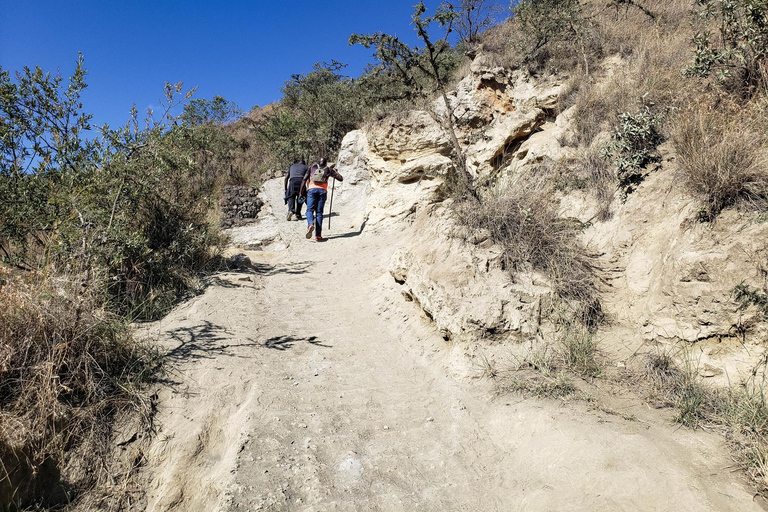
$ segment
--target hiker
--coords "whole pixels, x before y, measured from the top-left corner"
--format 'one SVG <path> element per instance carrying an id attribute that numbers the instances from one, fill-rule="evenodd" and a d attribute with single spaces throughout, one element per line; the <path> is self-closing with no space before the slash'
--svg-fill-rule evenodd
<path id="1" fill-rule="evenodd" d="M 323 209 L 327 198 L 327 194 L 328 180 L 332 177 L 343 182 L 343 177 L 332 167 L 327 167 L 325 158 L 320 158 L 316 164 L 306 171 L 302 184 L 302 188 L 306 188 L 307 192 L 307 208 L 306 215 L 308 227 L 306 238 L 310 240 L 314 232 L 316 241 L 323 241 L 322 234 Z"/>
<path id="2" fill-rule="evenodd" d="M 290 167 L 285 177 L 284 187 L 285 189 L 285 200 L 288 206 L 287 220 L 290 221 L 295 214 L 296 220 L 301 220 L 302 198 L 301 191 L 304 177 L 308 169 L 303 159 L 297 159 Z"/>

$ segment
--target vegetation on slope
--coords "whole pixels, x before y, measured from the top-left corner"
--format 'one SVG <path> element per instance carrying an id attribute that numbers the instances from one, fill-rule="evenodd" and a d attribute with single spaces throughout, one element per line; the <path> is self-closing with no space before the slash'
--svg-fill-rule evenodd
<path id="1" fill-rule="evenodd" d="M 444 4 L 428 17 L 423 3 L 416 6 L 413 22 L 424 46 L 410 47 L 387 34 L 355 35 L 350 40 L 375 48 L 377 62 L 357 78 L 346 77 L 339 62 L 319 64 L 308 73 L 293 75 L 285 84 L 281 101 L 241 116 L 238 107 L 221 98 L 193 101 L 180 85 L 166 84 L 164 112 L 141 123 L 136 112 L 122 129 L 101 128 L 100 136 L 87 137 L 91 119 L 80 103 L 86 72 L 81 59 L 68 83 L 39 69 L 24 69 L 15 82 L 7 70 L 0 70 L 0 253 L 3 265 L 0 280 L 0 390 L 0 461 L 17 460 L 20 480 L 26 470 L 55 475 L 59 470 L 71 493 L 101 481 L 104 475 L 72 472 L 68 453 L 101 454 L 113 417 L 147 405 L 135 391 L 157 366 L 152 350 L 132 340 L 125 319 L 155 319 L 199 283 L 198 276 L 217 262 L 212 250 L 221 240 L 211 221 L 217 192 L 223 184 L 257 182 L 262 176 L 281 171 L 296 158 L 335 157 L 345 132 L 391 111 L 426 105 L 445 94 L 463 58 L 482 50 L 496 65 L 527 69 L 532 76 L 554 74 L 568 79 L 570 92 L 562 98 L 561 110 L 573 108 L 577 134 L 566 143 L 577 148 L 575 160 L 543 165 L 505 191 L 483 189 L 459 172 L 452 185 L 459 215 L 468 225 L 488 230 L 503 249 L 509 271 L 531 268 L 547 273 L 567 307 L 563 360 L 578 373 L 592 377 L 599 373 L 592 334 L 602 318 L 596 268 L 577 239 L 580 226 L 558 217 L 557 193 L 565 186 L 581 186 L 601 204 L 598 222 L 609 218 L 614 197 L 626 199 L 660 159 L 659 145 L 670 140 L 682 184 L 701 205 L 698 221 L 714 222 L 725 207 L 768 209 L 768 141 L 765 130 L 768 120 L 768 6 L 763 0 L 637 1 L 523 0 L 514 4 L 514 17 L 486 31 L 495 2 L 468 0 L 452 6 Z M 756 478 L 766 480 L 763 387 L 749 387 L 722 402 L 701 398 L 694 379 L 667 378 L 683 423 L 692 424 L 711 416 L 701 411 L 738 411 L 718 418 L 741 418 L 738 431 L 750 431 L 750 449 L 757 450 Z M 31 504 L 40 489 L 16 487 L 0 491 Z M 447 100 L 445 112 L 432 112 L 447 131 L 456 130 Z M 454 162 L 463 171 L 463 149 L 453 133 Z M 659 361 L 651 363 L 653 376 L 677 374 Z M 449 44 L 454 27 L 460 36 L 457 46 Z M 170 113 L 186 101 L 181 117 Z"/>

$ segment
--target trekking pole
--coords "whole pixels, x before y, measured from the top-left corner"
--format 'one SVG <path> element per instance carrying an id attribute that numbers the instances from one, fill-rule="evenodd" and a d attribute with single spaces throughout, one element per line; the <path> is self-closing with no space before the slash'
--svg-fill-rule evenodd
<path id="1" fill-rule="evenodd" d="M 328 223 L 328 229 L 329 231 L 331 226 L 332 208 L 333 197 L 335 186 L 335 177 L 333 177 L 332 188 L 329 206 Z"/>

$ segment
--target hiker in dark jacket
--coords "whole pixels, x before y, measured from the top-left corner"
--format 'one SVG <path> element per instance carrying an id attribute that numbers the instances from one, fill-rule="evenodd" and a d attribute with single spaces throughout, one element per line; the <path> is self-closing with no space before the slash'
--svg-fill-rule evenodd
<path id="1" fill-rule="evenodd" d="M 301 192 L 303 179 L 308 169 L 303 159 L 301 160 L 296 160 L 294 164 L 290 166 L 289 170 L 285 177 L 285 181 L 284 185 L 285 191 L 285 198 L 288 208 L 287 220 L 290 221 L 295 214 L 296 220 L 301 220 L 302 198 Z"/>
<path id="2" fill-rule="evenodd" d="M 323 241 L 322 234 L 323 209 L 327 198 L 328 179 L 333 178 L 343 182 L 343 177 L 332 167 L 327 167 L 325 158 L 320 158 L 317 164 L 314 165 L 305 173 L 302 188 L 306 188 L 307 192 L 307 212 L 306 212 L 308 227 L 306 238 L 311 239 L 314 231 L 316 241 Z"/>

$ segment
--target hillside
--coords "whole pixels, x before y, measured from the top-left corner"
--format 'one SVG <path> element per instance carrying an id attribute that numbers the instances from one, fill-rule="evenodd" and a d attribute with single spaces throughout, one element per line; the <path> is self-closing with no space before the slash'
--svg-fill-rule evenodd
<path id="1" fill-rule="evenodd" d="M 768 410 L 765 399 L 768 322 L 768 9 L 763 1 L 635 1 L 522 0 L 508 20 L 450 44 L 451 28 L 468 13 L 444 3 L 432 12 L 419 3 L 411 17 L 423 46 L 415 48 L 388 34 L 352 34 L 349 42 L 373 49 L 375 62 L 358 78 L 346 77 L 339 62 L 323 63 L 286 81 L 281 101 L 246 113 L 221 97 L 191 101 L 182 84 L 165 84 L 164 114 L 140 128 L 136 111 L 124 128 L 103 128 L 98 139 L 83 137 L 90 118 L 77 101 L 86 86 L 82 56 L 66 90 L 61 79 L 27 68 L 14 79 L 0 69 L 3 140 L 0 216 L 0 460 L 0 509 L 221 510 L 444 510 L 662 509 L 755 510 L 768 508 Z M 306 222 L 286 221 L 282 172 L 292 160 L 332 159 L 345 180 L 335 183 L 322 243 L 305 238 Z"/>

